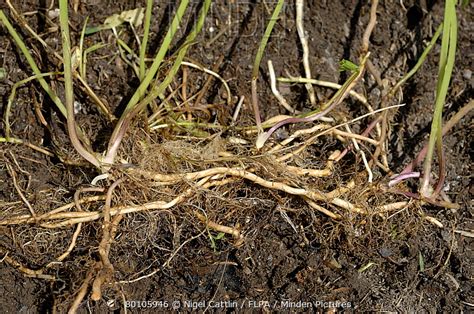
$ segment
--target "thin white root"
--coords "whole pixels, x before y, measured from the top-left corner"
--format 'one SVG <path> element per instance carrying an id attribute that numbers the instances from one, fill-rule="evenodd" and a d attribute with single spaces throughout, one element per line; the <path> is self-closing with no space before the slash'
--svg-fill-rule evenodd
<path id="1" fill-rule="evenodd" d="M 241 110 L 242 105 L 245 99 L 245 97 L 243 96 L 241 96 L 238 102 L 233 115 L 232 119 L 232 123 L 234 123 L 236 122 Z"/>
<path id="2" fill-rule="evenodd" d="M 72 251 L 76 244 L 77 239 L 80 233 L 82 227 L 82 223 L 79 223 L 77 226 L 72 238 L 71 242 L 67 250 L 55 260 L 58 260 L 50 263 L 45 267 L 48 268 L 55 264 L 59 262 L 62 262 Z"/>
<path id="3" fill-rule="evenodd" d="M 304 5 L 303 0 L 296 0 L 296 20 L 298 36 L 299 36 L 303 51 L 303 65 L 305 72 L 306 78 L 311 79 L 311 72 L 309 62 L 309 53 L 308 42 L 306 34 L 303 25 L 303 7 Z M 305 84 L 310 100 L 310 101 L 313 106 L 316 105 L 316 96 L 312 84 L 307 83 L 309 84 Z"/>
<path id="4" fill-rule="evenodd" d="M 14 171 L 12 166 L 10 164 L 6 163 L 5 165 L 6 165 L 7 170 L 11 177 L 13 182 L 13 184 L 18 194 L 22 200 L 28 208 L 32 216 L 35 217 L 36 215 L 34 210 L 30 203 L 21 190 L 17 182 L 17 179 L 15 171 Z"/>
<path id="5" fill-rule="evenodd" d="M 353 138 L 351 139 L 355 149 L 361 156 L 365 167 L 368 174 L 368 182 L 371 183 L 373 182 L 373 174 L 367 161 L 365 154 L 360 148 L 355 138 Z M 347 131 L 349 134 L 353 134 L 348 125 L 345 125 L 345 127 Z"/>
<path id="6" fill-rule="evenodd" d="M 305 198 L 307 199 L 305 199 L 309 206 L 326 215 L 336 220 L 342 219 L 340 218 L 342 217 L 338 214 L 336 214 L 317 204 L 309 199 Z"/>
<path id="7" fill-rule="evenodd" d="M 352 131 L 348 130 L 348 132 L 341 131 L 341 130 L 336 129 L 331 132 L 332 133 L 335 135 L 339 135 L 345 137 L 350 137 L 351 139 L 355 139 L 365 141 L 369 143 L 374 145 L 378 145 L 379 143 L 378 141 L 361 135 L 360 134 L 352 133 Z M 346 131 L 348 127 L 348 125 L 347 124 L 346 127 Z"/>
<path id="8" fill-rule="evenodd" d="M 230 102 L 232 98 L 232 93 L 231 95 L 230 89 L 225 79 L 221 77 L 218 73 L 215 72 L 205 68 L 199 65 L 194 64 L 194 63 L 183 61 L 182 64 L 183 65 L 191 67 L 202 71 L 215 77 L 222 82 L 226 91 L 227 95 L 227 104 L 230 105 Z"/>
<path id="9" fill-rule="evenodd" d="M 474 232 L 462 230 L 456 230 L 458 229 L 454 230 L 454 232 L 466 237 L 474 238 Z"/>
<path id="10" fill-rule="evenodd" d="M 444 227 L 442 223 L 440 221 L 433 217 L 429 216 L 424 216 L 424 220 L 425 219 L 431 223 L 441 228 L 443 228 Z"/>
<path id="11" fill-rule="evenodd" d="M 376 13 L 378 4 L 378 0 L 371 0 L 371 2 L 370 19 L 368 24 L 363 35 L 362 44 L 362 49 L 363 53 L 365 53 L 369 51 L 369 49 L 370 37 L 375 26 L 377 21 L 377 17 Z"/>
<path id="12" fill-rule="evenodd" d="M 281 94 L 278 89 L 276 83 L 276 78 L 274 70 L 272 61 L 268 59 L 268 64 L 270 79 L 271 89 L 274 95 L 282 106 L 288 111 L 291 113 L 297 113 L 294 108 L 291 107 L 286 100 Z"/>

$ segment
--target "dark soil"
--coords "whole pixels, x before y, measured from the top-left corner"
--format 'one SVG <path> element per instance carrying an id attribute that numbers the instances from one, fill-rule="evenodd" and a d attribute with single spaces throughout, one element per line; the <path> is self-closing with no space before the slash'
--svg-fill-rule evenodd
<path id="1" fill-rule="evenodd" d="M 472 174 L 472 113 L 460 122 L 444 139 L 447 167 L 446 194 L 462 208 L 454 210 L 431 206 L 409 208 L 390 220 L 356 217 L 335 221 L 311 209 L 303 201 L 244 182 L 229 192 L 222 186 L 206 193 L 199 193 L 171 211 L 145 212 L 127 215 L 120 226 L 110 253 L 116 284 L 107 286 L 99 303 L 84 299 L 81 311 L 123 311 L 123 301 L 154 301 L 150 303 L 128 303 L 138 311 L 169 310 L 177 305 L 185 312 L 195 309 L 225 312 L 259 310 L 304 311 L 311 307 L 320 311 L 347 307 L 356 311 L 445 312 L 471 311 L 474 303 L 473 240 L 453 230 L 474 230 Z M 6 167 L 7 163 L 18 164 L 19 184 L 34 208 L 52 209 L 72 201 L 75 190 L 89 184 L 97 174 L 91 168 L 79 164 L 66 135 L 65 122 L 36 83 L 30 83 L 18 90 L 12 111 L 12 133 L 15 137 L 55 151 L 56 157 L 49 157 L 21 145 L 0 143 L 0 219 L 22 203 Z M 229 1 L 214 2 L 203 32 L 188 53 L 189 59 L 214 70 L 227 80 L 234 95 L 250 98 L 251 71 L 256 51 L 275 1 Z M 0 300 L 2 313 L 65 311 L 70 306 L 92 262 L 98 260 L 101 224 L 97 221 L 85 224 L 74 250 L 66 260 L 49 271 L 56 281 L 28 277 L 10 264 L 0 263 Z M 381 1 L 378 10 L 378 22 L 371 39 L 371 60 L 387 84 L 393 86 L 417 61 L 443 17 L 443 1 L 407 1 Z M 305 27 L 309 37 L 311 67 L 315 78 L 343 84 L 348 75 L 338 71 L 340 59 L 358 60 L 362 35 L 369 18 L 370 4 L 365 1 L 307 1 L 305 5 Z M 419 72 L 405 84 L 399 100 L 405 104 L 391 122 L 389 165 L 396 174 L 417 154 L 428 135 L 437 82 L 439 42 Z M 267 63 L 271 59 L 279 76 L 303 74 L 301 45 L 297 36 L 294 3 L 288 0 L 267 47 L 260 71 L 259 98 L 263 119 L 285 113 L 278 105 L 270 90 Z M 0 260 L 7 254 L 28 268 L 39 269 L 64 252 L 75 228 L 46 229 L 35 225 L 0 226 Z M 111 58 L 114 40 L 109 30 L 86 38 L 86 47 L 100 41 L 111 44 L 112 48 L 100 49 L 89 59 L 87 80 L 96 93 L 118 114 L 138 84 L 134 72 L 117 57 Z M 459 9 L 459 33 L 458 54 L 444 115 L 446 121 L 473 97 L 473 3 Z M 0 109 L 3 114 L 13 84 L 31 75 L 31 71 L 5 28 L 0 25 L 0 67 L 7 69 L 7 77 L 0 81 Z M 145 5 L 140 1 L 80 1 L 78 13 L 71 13 L 73 45 L 77 45 L 85 17 L 89 15 L 89 24 L 98 25 L 112 14 Z M 44 17 L 50 1 L 12 1 L 31 26 L 54 50 L 61 53 L 60 32 Z M 93 106 L 85 105 L 78 117 L 96 151 L 103 151 L 112 126 Z M 209 211 L 214 219 L 225 225 L 240 225 L 244 240 L 237 245 L 231 237 L 210 241 L 217 232 L 207 231 L 190 212 L 197 209 Z M 151 56 L 157 50 L 176 5 L 156 1 L 149 52 Z M 222 124 L 229 124 L 234 108 L 227 108 L 223 86 L 215 82 L 206 94 L 205 103 L 216 105 L 210 114 Z M 19 25 L 15 24 L 44 72 L 60 69 L 58 61 Z M 303 84 L 285 89 L 285 97 L 298 110 L 312 110 Z M 338 167 L 345 172 L 334 179 L 334 185 L 348 175 L 365 169 L 354 153 Z M 370 74 L 365 74 L 365 89 L 356 89 L 374 103 L 382 91 Z M 314 147 L 314 155 L 327 158 L 328 147 L 339 145 L 328 139 Z M 348 101 L 340 107 L 341 114 L 356 116 L 362 112 L 356 103 Z M 252 110 L 247 101 L 238 125 L 252 125 Z M 202 86 L 205 80 L 200 73 L 190 72 L 188 80 L 196 86 Z M 316 87 L 318 99 L 327 100 L 333 91 Z M 155 141 L 162 144 L 173 138 L 174 134 L 163 131 Z M 421 218 L 424 214 L 434 217 L 444 225 L 442 229 Z M 35 106 L 39 106 L 49 126 L 43 126 L 35 112 Z M 138 184 L 127 193 L 140 196 L 142 186 Z M 389 177 L 379 173 L 376 179 L 378 184 L 386 183 Z M 75 97 L 87 104 L 86 94 L 79 90 Z M 162 266 L 182 244 L 167 266 Z M 5 133 L 3 121 L 0 125 L 0 137 Z M 9 13 L 8 6 L 2 2 L 0 8 Z M 136 277 L 154 274 L 135 282 Z M 129 33 L 129 44 L 133 44 L 133 35 Z M 374 264 L 366 270 L 360 269 L 370 263 Z M 56 80 L 58 91 L 63 82 Z M 144 162 L 135 156 L 134 163 Z"/>

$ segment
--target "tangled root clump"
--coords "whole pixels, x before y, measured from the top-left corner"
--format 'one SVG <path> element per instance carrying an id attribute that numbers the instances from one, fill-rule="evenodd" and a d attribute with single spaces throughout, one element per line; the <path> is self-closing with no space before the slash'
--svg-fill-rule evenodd
<path id="1" fill-rule="evenodd" d="M 398 235 L 408 235 L 420 225 L 420 220 L 402 212 L 410 208 L 417 209 L 403 199 L 390 194 L 379 184 L 368 184 L 364 167 L 360 163 L 344 164 L 335 162 L 341 153 L 333 137 L 327 136 L 331 150 L 312 145 L 305 138 L 289 147 L 274 149 L 277 145 L 265 152 L 259 151 L 248 145 L 232 143 L 225 136 L 217 135 L 207 140 L 190 138 L 145 144 L 151 138 L 138 138 L 137 133 L 131 132 L 121 152 L 122 160 L 130 160 L 134 162 L 113 168 L 113 180 L 101 188 L 85 189 L 74 197 L 69 197 L 70 202 L 51 210 L 44 208 L 32 215 L 19 203 L 9 209 L 0 222 L 3 228 L 10 227 L 16 241 L 2 247 L 11 248 L 5 260 L 30 276 L 55 280 L 57 272 L 62 273 L 76 268 L 81 270 L 67 277 L 70 283 L 64 291 L 76 291 L 75 298 L 65 292 L 60 298 L 64 304 L 77 303 L 89 286 L 93 290 L 93 300 L 100 300 L 103 294 L 120 298 L 120 292 L 113 283 L 133 282 L 146 275 L 147 270 L 173 265 L 173 260 L 187 242 L 199 236 L 211 237 L 219 233 L 228 234 L 234 246 L 245 245 L 246 238 L 252 234 L 259 224 L 261 212 L 278 211 L 294 230 L 300 230 L 293 222 L 300 215 L 319 216 L 330 229 L 317 231 L 327 235 L 320 242 L 348 241 L 351 245 L 372 243 L 378 239 L 387 239 L 396 227 Z M 398 211 L 402 211 L 396 224 L 389 220 Z M 306 145 L 308 150 L 300 150 L 301 145 Z M 23 247 L 21 252 L 14 247 Z"/>

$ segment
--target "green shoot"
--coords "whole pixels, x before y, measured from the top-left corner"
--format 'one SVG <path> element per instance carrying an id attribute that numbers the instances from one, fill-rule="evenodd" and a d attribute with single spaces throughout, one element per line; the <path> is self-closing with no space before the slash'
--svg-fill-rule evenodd
<path id="1" fill-rule="evenodd" d="M 343 60 L 340 61 L 340 65 L 339 70 L 341 72 L 348 71 L 352 72 L 356 72 L 359 70 L 359 66 L 348 60 L 343 59 Z"/>
<path id="2" fill-rule="evenodd" d="M 140 110 L 149 103 L 155 98 L 159 95 L 163 93 L 168 86 L 172 81 L 179 69 L 187 52 L 187 50 L 194 41 L 198 34 L 202 28 L 210 6 L 212 1 L 210 0 L 205 0 L 199 19 L 196 25 L 188 36 L 186 41 L 180 49 L 178 53 L 175 61 L 171 69 L 165 78 L 162 82 L 158 87 L 154 87 L 149 95 L 145 99 L 139 107 L 142 107 L 138 110 Z"/>
<path id="3" fill-rule="evenodd" d="M 279 0 L 274 10 L 270 20 L 267 26 L 263 37 L 258 48 L 252 71 L 252 80 L 257 79 L 258 77 L 258 73 L 261 61 L 263 57 L 264 52 L 272 31 L 277 20 L 284 3 L 284 0 Z"/>
<path id="4" fill-rule="evenodd" d="M 187 7 L 189 3 L 189 0 L 182 0 L 179 6 L 162 44 L 150 68 L 143 79 L 140 85 L 129 101 L 126 108 L 124 114 L 128 113 L 129 111 L 133 109 L 143 96 L 150 85 L 150 84 L 157 72 L 165 56 L 168 51 L 171 44 L 172 40 L 177 32 L 177 30 Z"/>
<path id="5" fill-rule="evenodd" d="M 63 55 L 65 90 L 65 100 L 67 112 L 66 113 L 67 127 L 70 139 L 74 147 L 81 156 L 99 169 L 101 164 L 97 158 L 82 145 L 77 134 L 74 112 L 74 97 L 72 72 L 73 72 L 71 60 L 71 50 L 68 20 L 68 0 L 59 0 L 61 35 L 62 39 Z"/>
<path id="6" fill-rule="evenodd" d="M 440 24 L 437 29 L 429 44 L 424 50 L 422 54 L 413 68 L 398 81 L 393 88 L 391 88 L 387 95 L 389 97 L 393 97 L 396 91 L 412 77 L 420 68 L 426 59 L 428 55 L 432 49 L 435 45 L 443 29 L 443 24 Z M 399 177 L 413 172 L 418 163 L 422 161 L 426 155 L 427 147 L 425 146 L 415 159 L 406 166 L 399 175 L 394 178 L 389 182 L 396 182 L 401 178 Z"/>
<path id="7" fill-rule="evenodd" d="M 179 70 L 188 49 L 202 28 L 212 0 L 205 0 L 197 24 L 187 38 L 185 43 L 178 51 L 174 64 L 162 82 L 149 90 L 156 75 L 167 53 L 189 3 L 189 0 L 181 1 L 163 42 L 150 67 L 145 73 L 146 68 L 144 64 L 147 38 L 143 40 L 140 55 L 140 68 L 138 75 L 144 75 L 140 85 L 131 98 L 126 108 L 118 122 L 110 139 L 108 148 L 104 159 L 100 158 L 87 146 L 88 142 L 75 122 L 74 110 L 73 106 L 74 102 L 73 79 L 74 74 L 87 87 L 85 82 L 87 53 L 102 47 L 102 45 L 96 45 L 84 51 L 84 36 L 92 31 L 85 25 L 82 31 L 79 49 L 74 59 L 79 65 L 78 73 L 74 73 L 69 32 L 67 0 L 59 0 L 60 22 L 62 39 L 65 89 L 65 106 L 43 78 L 48 74 L 42 74 L 24 43 L 9 22 L 4 13 L 0 9 L 0 19 L 6 26 L 11 35 L 26 58 L 35 75 L 33 78 L 37 79 L 56 104 L 66 118 L 68 131 L 71 142 L 80 155 L 99 169 L 105 164 L 108 165 L 113 163 L 120 143 L 133 117 L 158 96 L 162 94 L 172 81 Z M 119 16 L 113 21 L 105 26 L 113 29 L 115 24 L 123 20 L 127 21 L 135 11 L 127 11 L 128 16 Z M 149 28 L 149 19 L 151 0 L 148 4 L 146 28 Z M 142 99 L 146 92 L 148 97 Z M 8 116 L 7 121 L 9 126 Z"/>
<path id="8" fill-rule="evenodd" d="M 211 243 L 211 247 L 215 252 L 217 249 L 216 241 L 218 241 L 224 238 L 226 233 L 220 232 L 215 236 L 213 236 L 208 230 L 209 236 L 209 238 Z"/>
<path id="9" fill-rule="evenodd" d="M 45 91 L 54 103 L 62 115 L 67 119 L 67 110 L 64 104 L 46 81 L 39 68 L 22 39 L 13 27 L 6 16 L 2 10 L 0 10 L 0 20 L 6 27 L 9 33 L 12 37 L 15 42 L 17 46 L 25 57 L 34 74 L 41 86 Z M 43 46 L 47 48 L 47 44 L 35 33 L 31 29 L 27 24 L 23 24 Z M 82 132 L 79 127 L 75 127 L 77 128 L 77 132 L 83 141 L 87 143 L 87 140 Z M 54 55 L 57 56 L 57 55 L 54 51 Z M 62 59 L 59 55 L 59 59 L 62 60 Z"/>
<path id="10" fill-rule="evenodd" d="M 259 109 L 257 91 L 257 85 L 258 73 L 261 61 L 263 57 L 264 52 L 272 31 L 277 20 L 284 3 L 284 0 L 279 0 L 274 10 L 270 20 L 267 26 L 263 37 L 258 48 L 252 71 L 252 101 L 255 117 L 257 128 L 260 134 L 263 130 L 261 124 L 261 119 Z"/>
<path id="11" fill-rule="evenodd" d="M 394 87 L 390 90 L 389 95 L 393 95 L 400 86 L 401 86 L 416 73 L 421 66 L 424 62 L 427 56 L 434 46 L 440 35 L 443 28 L 443 24 L 440 24 L 430 42 L 423 52 L 422 54 L 415 65 L 402 79 L 398 81 Z"/>
<path id="12" fill-rule="evenodd" d="M 36 63 L 24 42 L 16 31 L 13 27 L 4 13 L 3 10 L 0 10 L 0 20 L 5 26 L 20 50 L 25 57 L 34 74 L 41 86 L 50 97 L 53 101 L 59 110 L 65 118 L 67 115 L 66 108 L 54 91 L 51 88 L 42 75 L 42 73 Z"/>
<path id="13" fill-rule="evenodd" d="M 86 69 L 85 68 L 85 62 L 83 59 L 84 55 L 84 51 L 83 49 L 85 33 L 89 17 L 86 17 L 83 28 L 82 29 L 79 43 L 79 47 L 78 54 L 80 63 L 79 68 L 79 72 L 81 76 L 85 79 L 86 78 L 85 73 Z"/>
<path id="14" fill-rule="evenodd" d="M 51 72 L 47 73 L 43 73 L 38 76 L 37 75 L 29 77 L 25 79 L 15 83 L 12 88 L 7 104 L 5 112 L 4 120 L 5 128 L 5 137 L 8 141 L 10 138 L 10 119 L 9 121 L 11 111 L 11 107 L 13 103 L 13 101 L 16 95 L 16 91 L 20 86 L 29 82 L 36 79 L 37 81 L 40 77 L 42 78 L 47 76 L 51 76 L 56 75 L 61 73 L 58 72 Z"/>
<path id="15" fill-rule="evenodd" d="M 136 76 L 138 77 L 139 75 L 139 69 L 134 62 L 132 62 L 128 59 L 126 54 L 124 52 L 125 49 L 126 53 L 135 58 L 137 57 L 135 53 L 124 41 L 120 39 L 118 33 L 117 35 L 114 28 L 114 33 L 116 37 L 117 42 L 120 55 L 122 60 L 134 70 Z"/>
<path id="16" fill-rule="evenodd" d="M 181 2 L 180 6 L 169 30 L 165 38 L 166 44 L 164 42 L 147 74 L 130 101 L 115 128 L 109 143 L 107 154 L 104 161 L 107 163 L 113 163 L 120 143 L 132 118 L 159 95 L 163 93 L 168 86 L 172 81 L 180 67 L 188 48 L 195 39 L 202 28 L 208 11 L 211 4 L 211 0 L 205 0 L 197 24 L 188 36 L 183 46 L 179 51 L 175 61 L 171 69 L 161 84 L 153 88 L 143 100 L 138 103 L 140 96 L 148 87 L 151 81 L 163 59 L 165 51 L 164 45 L 167 50 L 181 18 L 184 13 L 185 7 L 188 3 L 187 0 Z M 141 93 L 141 87 L 145 89 Z"/>
<path id="17" fill-rule="evenodd" d="M 149 34 L 150 27 L 151 21 L 151 17 L 153 1 L 151 0 L 147 0 L 147 5 L 145 13 L 144 35 L 140 46 L 139 67 L 139 80 L 141 81 L 144 79 L 146 70 L 145 60 Z"/>
<path id="18" fill-rule="evenodd" d="M 108 45 L 101 43 L 97 43 L 88 48 L 84 50 L 81 59 L 81 63 L 79 67 L 80 75 L 84 80 L 88 77 L 86 75 L 87 71 L 87 55 L 99 49 L 106 47 Z"/>
<path id="19" fill-rule="evenodd" d="M 442 149 L 442 113 L 454 65 L 457 41 L 457 31 L 456 0 L 447 0 L 445 4 L 445 11 L 441 49 L 439 65 L 438 80 L 435 104 L 429 141 L 427 154 L 424 162 L 423 177 L 421 182 L 420 193 L 423 197 L 435 197 L 441 188 L 444 177 L 444 161 Z M 436 146 L 439 158 L 440 170 L 439 182 L 435 192 L 430 191 L 430 179 L 433 157 L 435 146 Z"/>

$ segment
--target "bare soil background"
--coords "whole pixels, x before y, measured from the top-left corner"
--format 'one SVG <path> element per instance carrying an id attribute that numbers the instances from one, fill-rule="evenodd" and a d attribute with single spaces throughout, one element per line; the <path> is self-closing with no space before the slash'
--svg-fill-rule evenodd
<path id="1" fill-rule="evenodd" d="M 170 211 L 131 213 L 120 226 L 110 254 L 116 283 L 105 290 L 100 302 L 85 300 L 81 309 L 121 311 L 123 300 L 176 301 L 231 301 L 248 305 L 250 301 L 302 301 L 306 302 L 331 301 L 349 302 L 356 311 L 406 311 L 469 312 L 474 304 L 473 275 L 473 240 L 452 230 L 474 230 L 472 203 L 472 113 L 460 122 L 444 139 L 447 167 L 446 194 L 462 208 L 453 210 L 430 206 L 408 209 L 389 221 L 375 217 L 334 220 L 311 209 L 304 202 L 244 181 L 230 191 L 220 188 L 198 194 Z M 0 143 L 0 203 L 5 211 L 21 202 L 5 164 L 16 160 L 22 170 L 20 182 L 29 201 L 37 208 L 54 208 L 71 201 L 77 188 L 88 184 L 98 174 L 89 167 L 68 165 L 61 160 L 72 154 L 63 123 L 37 83 L 19 89 L 13 108 L 13 133 L 16 137 L 63 153 L 62 158 L 46 156 L 21 145 Z M 228 1 L 214 2 L 202 34 L 188 55 L 189 59 L 214 70 L 227 80 L 234 95 L 250 97 L 251 66 L 275 1 Z M 6 262 L 0 263 L 0 298 L 2 313 L 65 311 L 79 288 L 92 261 L 98 259 L 97 247 L 100 240 L 101 223 L 85 224 L 72 254 L 49 273 L 59 279 L 55 281 L 27 277 Z M 391 86 L 398 81 L 416 62 L 443 17 L 443 1 L 380 1 L 377 24 L 371 39 L 371 60 Z M 305 27 L 309 37 L 311 67 L 315 78 L 342 83 L 348 76 L 338 71 L 340 59 L 357 60 L 362 35 L 368 20 L 370 5 L 367 1 L 305 1 Z M 391 125 L 389 164 L 394 172 L 400 171 L 419 151 L 429 132 L 438 68 L 439 42 L 419 72 L 403 86 L 399 101 L 408 104 L 401 108 Z M 266 60 L 272 59 L 279 76 L 302 75 L 302 54 L 295 23 L 294 3 L 285 6 L 267 47 L 260 73 L 259 88 L 260 106 L 265 119 L 284 112 L 271 93 Z M 34 225 L 0 226 L 0 260 L 7 253 L 31 269 L 40 268 L 62 253 L 74 231 L 73 227 L 49 230 Z M 132 71 L 107 49 L 100 49 L 89 59 L 87 82 L 117 114 L 139 84 Z M 459 39 L 457 59 L 444 115 L 445 121 L 473 97 L 473 3 L 459 10 Z M 3 115 L 12 84 L 31 75 L 30 70 L 5 29 L 0 26 L 0 66 L 7 70 L 7 77 L 0 82 L 0 109 Z M 112 14 L 145 5 L 139 1 L 81 1 L 78 12 L 70 14 L 73 42 L 77 44 L 85 17 L 89 15 L 89 24 L 96 25 Z M 50 1 L 11 1 L 17 10 L 24 13 L 29 24 L 55 50 L 60 52 L 60 33 L 44 18 Z M 97 114 L 84 95 L 77 92 L 78 99 L 86 104 L 79 116 L 81 125 L 92 138 L 96 148 L 103 148 L 112 127 Z M 198 207 L 208 212 L 223 225 L 240 225 L 245 239 L 238 246 L 229 235 L 216 241 L 213 248 L 210 234 L 190 212 Z M 176 4 L 158 1 L 154 8 L 149 54 L 156 51 Z M 226 97 L 221 84 L 214 82 L 205 95 L 205 103 L 215 105 L 219 123 L 229 124 L 234 108 L 225 107 Z M 339 175 L 330 178 L 335 186 L 349 176 L 364 169 L 356 154 L 350 153 L 337 168 Z M 17 26 L 44 71 L 58 69 L 57 61 Z M 287 86 L 284 92 L 286 99 L 300 111 L 310 107 L 304 85 Z M 312 158 L 323 165 L 330 150 L 345 148 L 339 142 L 326 138 L 312 147 Z M 355 88 L 372 102 L 382 93 L 371 75 L 365 73 L 365 89 Z M 151 140 L 155 143 L 172 146 L 176 138 L 172 132 L 162 131 Z M 345 115 L 355 117 L 360 113 L 359 105 L 349 99 L 338 110 Z M 252 110 L 247 100 L 237 124 L 253 125 Z M 95 41 L 112 42 L 110 31 L 87 37 L 86 45 Z M 190 85 L 201 86 L 206 81 L 200 72 L 193 73 L 189 77 Z M 445 226 L 441 229 L 421 218 L 421 212 L 438 219 Z M 48 129 L 39 122 L 34 108 L 39 105 L 49 124 Z M 131 155 L 134 163 L 160 162 L 135 153 Z M 334 91 L 315 87 L 319 99 L 327 100 Z M 138 181 L 136 188 L 120 192 L 138 196 L 142 187 Z M 377 172 L 377 184 L 386 184 L 388 176 Z M 183 245 L 166 267 L 162 267 L 179 245 Z M 136 282 L 122 283 L 149 274 L 155 274 Z M 426 268 L 420 272 L 420 255 Z M 364 271 L 359 270 L 369 263 L 375 264 Z M 0 8 L 8 12 L 7 4 L 1 3 Z M 131 133 L 141 133 L 136 127 Z M 0 134 L 5 133 L 1 123 Z"/>

